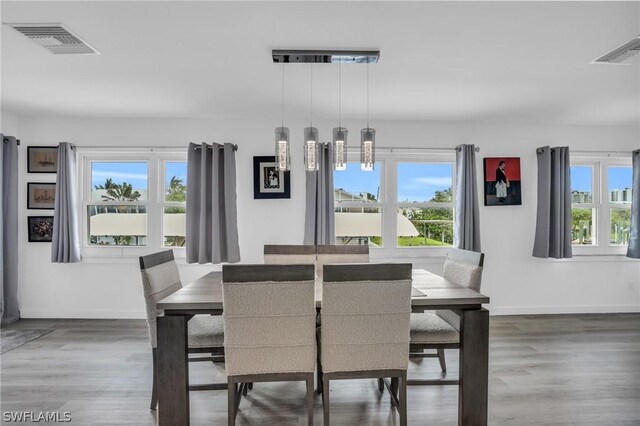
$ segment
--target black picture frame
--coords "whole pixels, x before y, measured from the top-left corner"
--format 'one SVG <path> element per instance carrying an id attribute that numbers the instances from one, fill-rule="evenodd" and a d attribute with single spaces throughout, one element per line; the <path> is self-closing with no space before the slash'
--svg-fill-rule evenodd
<path id="1" fill-rule="evenodd" d="M 55 197 L 56 183 L 36 182 L 27 182 L 27 209 L 32 210 L 52 210 L 55 206 Z"/>
<path id="2" fill-rule="evenodd" d="M 487 157 L 483 159 L 483 166 L 484 206 L 509 206 L 522 205 L 522 189 L 521 178 L 522 174 L 521 169 L 520 157 Z M 505 163 L 502 172 L 507 180 L 501 191 L 498 188 L 498 168 L 500 168 L 502 163 Z M 500 197 L 497 195 L 505 195 Z"/>
<path id="3" fill-rule="evenodd" d="M 58 146 L 27 146 L 27 173 L 45 173 L 49 174 L 58 172 L 57 171 Z"/>
<path id="4" fill-rule="evenodd" d="M 276 163 L 275 156 L 253 156 L 254 199 L 290 199 L 290 171 L 281 172 L 276 170 Z"/>
<path id="5" fill-rule="evenodd" d="M 27 220 L 28 228 L 28 242 L 52 242 L 53 228 L 53 224 L 54 216 L 28 216 Z"/>

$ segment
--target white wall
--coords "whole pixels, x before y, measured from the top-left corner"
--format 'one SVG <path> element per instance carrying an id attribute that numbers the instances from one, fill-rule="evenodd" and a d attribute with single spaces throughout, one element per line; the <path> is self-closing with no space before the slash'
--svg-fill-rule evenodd
<path id="1" fill-rule="evenodd" d="M 242 261 L 248 263 L 262 263 L 262 245 L 268 243 L 301 243 L 303 234 L 304 208 L 304 175 L 301 164 L 301 145 L 293 142 L 292 197 L 288 200 L 252 200 L 252 156 L 272 154 L 274 123 L 262 121 L 164 119 L 144 120 L 54 119 L 20 118 L 21 159 L 20 206 L 23 214 L 20 224 L 20 303 L 23 317 L 49 317 L 124 318 L 145 316 L 138 269 L 135 258 L 121 261 L 92 260 L 78 264 L 62 265 L 49 263 L 50 244 L 26 242 L 26 214 L 36 215 L 37 211 L 26 211 L 26 181 L 53 181 L 52 175 L 26 175 L 26 145 L 53 145 L 60 141 L 69 141 L 81 146 L 185 146 L 188 142 L 215 141 L 232 142 L 240 145 L 237 158 L 239 229 Z M 531 254 L 535 220 L 536 166 L 535 148 L 544 145 L 568 145 L 575 150 L 630 150 L 638 148 L 640 137 L 637 127 L 589 127 L 506 124 L 386 122 L 375 123 L 379 145 L 387 146 L 420 147 L 453 147 L 460 143 L 474 143 L 481 148 L 478 163 L 479 181 L 482 173 L 482 156 L 513 156 L 522 158 L 523 206 L 481 207 L 482 243 L 487 259 L 482 291 L 491 297 L 492 314 L 640 311 L 640 263 L 617 257 L 581 258 L 560 261 L 534 259 Z M 218 266 L 181 265 L 182 280 L 187 282 Z M 414 262 L 416 266 L 439 271 L 443 260 L 426 258 Z M 288 123 L 292 129 L 294 142 L 300 138 L 305 123 Z M 335 123 L 321 121 L 318 125 L 326 136 Z M 362 123 L 344 123 L 351 129 L 354 141 Z"/>
<path id="2" fill-rule="evenodd" d="M 0 115 L 0 131 L 4 134 L 11 136 L 17 135 L 19 131 L 19 121 L 17 116 L 3 112 Z"/>

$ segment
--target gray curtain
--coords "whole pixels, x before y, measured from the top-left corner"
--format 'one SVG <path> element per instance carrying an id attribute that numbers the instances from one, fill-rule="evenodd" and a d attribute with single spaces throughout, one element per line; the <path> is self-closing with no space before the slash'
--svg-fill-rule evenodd
<path id="1" fill-rule="evenodd" d="M 9 324 L 18 321 L 20 316 L 17 294 L 18 290 L 18 143 L 15 137 L 0 135 L 2 146 L 0 150 L 0 205 L 0 310 L 1 324 Z"/>
<path id="2" fill-rule="evenodd" d="M 571 197 L 570 156 L 568 147 L 557 147 L 553 148 L 547 147 L 537 148 L 538 165 L 537 216 L 533 256 L 541 258 L 572 258 L 571 226 Z"/>
<path id="3" fill-rule="evenodd" d="M 630 236 L 627 253 L 626 257 L 640 259 L 640 150 L 635 150 L 632 154 L 632 165 L 633 169 L 632 188 L 631 222 L 630 232 Z"/>
<path id="4" fill-rule="evenodd" d="M 235 147 L 231 144 L 204 144 L 198 145 L 191 143 L 188 149 L 187 178 L 186 243 L 186 257 L 188 263 L 202 263 L 240 262 L 240 257 L 237 224 Z"/>
<path id="5" fill-rule="evenodd" d="M 456 148 L 456 182 L 457 180 L 455 211 L 454 245 L 456 248 L 478 252 L 481 252 L 478 196 L 477 183 L 475 153 L 475 145 L 461 145 Z"/>
<path id="6" fill-rule="evenodd" d="M 78 213 L 77 172 L 75 147 L 71 143 L 63 142 L 58 145 L 58 154 L 54 216 L 51 255 L 51 262 L 56 263 L 73 263 L 81 261 Z"/>
<path id="7" fill-rule="evenodd" d="M 319 170 L 314 172 L 306 172 L 306 208 L 305 221 L 304 244 L 315 245 L 335 244 L 335 226 L 334 203 L 333 172 L 333 150 L 331 142 L 324 144 L 319 144 Z"/>

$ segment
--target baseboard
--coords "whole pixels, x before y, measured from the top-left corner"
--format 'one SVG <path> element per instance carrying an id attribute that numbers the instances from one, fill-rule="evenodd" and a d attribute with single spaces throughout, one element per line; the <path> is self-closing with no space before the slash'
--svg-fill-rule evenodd
<path id="1" fill-rule="evenodd" d="M 511 307 L 489 307 L 490 315 L 494 316 L 509 315 L 526 315 L 549 314 L 564 314 L 603 313 L 640 313 L 640 304 L 631 305 L 589 306 L 533 306 Z"/>
<path id="2" fill-rule="evenodd" d="M 30 318 L 39 319 L 43 318 L 48 319 L 146 319 L 146 312 L 137 310 L 133 311 L 123 310 L 79 310 L 71 311 L 49 310 L 25 309 L 20 309 L 20 317 L 26 319 Z"/>

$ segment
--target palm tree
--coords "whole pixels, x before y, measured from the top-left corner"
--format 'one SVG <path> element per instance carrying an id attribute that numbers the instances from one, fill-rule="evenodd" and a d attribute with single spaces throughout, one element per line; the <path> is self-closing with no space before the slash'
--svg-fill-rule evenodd
<path id="1" fill-rule="evenodd" d="M 107 179 L 103 188 L 96 188 L 99 189 L 106 189 L 106 194 L 101 196 L 104 201 L 138 201 L 142 194 L 138 191 L 133 191 L 132 185 L 125 182 L 121 184 L 114 184 L 111 179 Z"/>

